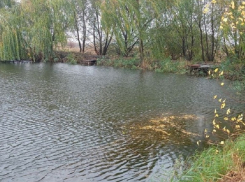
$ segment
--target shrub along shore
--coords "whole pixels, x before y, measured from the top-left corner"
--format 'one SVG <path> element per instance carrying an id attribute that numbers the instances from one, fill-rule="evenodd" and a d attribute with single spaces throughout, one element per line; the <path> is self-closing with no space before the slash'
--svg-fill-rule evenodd
<path id="1" fill-rule="evenodd" d="M 98 59 L 97 61 L 97 65 L 102 66 L 110 66 L 118 68 L 138 69 L 152 71 L 166 73 L 172 73 L 183 74 L 187 72 L 187 61 L 181 60 L 172 60 L 169 58 L 167 58 L 163 60 L 146 60 L 142 63 L 139 59 L 132 57 L 124 58 L 126 57 L 117 57 L 119 58 L 105 59 L 107 58 Z"/>

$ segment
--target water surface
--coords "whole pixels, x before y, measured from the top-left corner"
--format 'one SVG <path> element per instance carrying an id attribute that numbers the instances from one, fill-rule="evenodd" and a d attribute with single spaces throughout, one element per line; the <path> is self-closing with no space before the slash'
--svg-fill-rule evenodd
<path id="1" fill-rule="evenodd" d="M 214 108 L 220 107 L 218 102 L 212 99 L 215 94 L 227 99 L 231 108 L 239 112 L 245 108 L 244 104 L 238 104 L 232 98 L 233 93 L 225 88 L 221 89 L 218 81 L 182 75 L 164 74 L 131 70 L 99 67 L 87 67 L 78 65 L 56 64 L 25 64 L 0 64 L 0 182 L 23 182 L 46 181 L 50 182 L 111 181 L 148 181 L 155 180 L 157 176 L 168 174 L 171 170 L 176 159 L 182 159 L 192 154 L 198 148 L 196 140 L 206 141 L 203 133 L 204 129 L 212 130 L 212 123 Z"/>

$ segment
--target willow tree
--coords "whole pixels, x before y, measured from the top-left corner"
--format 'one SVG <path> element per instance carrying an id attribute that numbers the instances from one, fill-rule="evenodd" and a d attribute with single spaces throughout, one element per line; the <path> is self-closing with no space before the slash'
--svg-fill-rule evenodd
<path id="1" fill-rule="evenodd" d="M 135 25 L 138 32 L 138 37 L 139 41 L 138 48 L 139 48 L 140 60 L 142 61 L 142 65 L 144 68 L 145 58 L 144 60 L 145 54 L 145 47 L 148 42 L 149 44 L 149 42 L 151 38 L 149 36 L 149 31 L 153 21 L 155 19 L 155 15 L 156 15 L 153 7 L 156 5 L 156 1 L 146 0 L 142 1 L 138 0 L 133 0 L 132 3 L 135 10 Z"/>
<path id="2" fill-rule="evenodd" d="M 36 61 L 43 59 L 51 59 L 53 54 L 53 47 L 61 43 L 63 45 L 66 41 L 66 31 L 69 26 L 69 18 L 71 17 L 69 11 L 70 4 L 69 1 L 63 0 L 22 0 L 20 3 L 13 7 L 1 12 L 0 21 L 1 34 L 0 35 L 0 59 L 3 60 L 26 59 L 28 54 L 29 59 Z"/>
<path id="3" fill-rule="evenodd" d="M 23 38 L 21 28 L 20 19 L 18 15 L 20 11 L 19 12 L 19 7 L 9 0 L 10 1 L 4 0 L 6 1 L 1 1 L 0 6 L 1 6 L 0 13 L 0 60 L 19 60 L 26 56 L 23 42 Z"/>
<path id="4" fill-rule="evenodd" d="M 151 5 L 156 3 L 154 1 L 146 0 L 141 1 L 137 0 L 116 0 L 110 1 L 108 0 L 104 2 L 102 7 L 103 13 L 103 22 L 102 22 L 105 26 L 105 28 L 112 28 L 113 32 L 114 32 L 117 43 L 121 52 L 124 56 L 128 56 L 131 50 L 136 46 L 138 47 L 139 57 L 143 64 L 144 56 L 145 46 L 149 41 L 149 31 L 155 14 Z"/>
<path id="5" fill-rule="evenodd" d="M 190 16 L 190 11 L 188 11 L 184 8 L 188 2 L 180 0 L 164 0 L 166 1 L 158 0 L 154 0 L 155 4 L 151 4 L 154 9 L 155 17 L 151 25 L 150 34 L 151 39 L 150 43 L 151 43 L 150 47 L 153 55 L 153 58 L 160 59 L 171 56 L 174 59 L 179 57 L 184 52 L 182 47 L 182 38 L 186 37 L 190 32 L 184 28 L 188 28 L 188 21 L 190 21 L 190 25 L 192 20 L 188 20 L 184 17 Z"/>
<path id="6" fill-rule="evenodd" d="M 84 53 L 86 44 L 87 34 L 87 29 L 88 13 L 88 9 L 89 4 L 88 0 L 72 0 L 74 21 L 74 25 L 71 30 L 75 32 L 75 36 L 78 42 L 79 47 L 79 51 Z"/>
<path id="7" fill-rule="evenodd" d="M 195 37 L 197 34 L 197 27 L 194 22 L 194 17 L 195 17 L 194 13 L 194 9 L 195 3 L 194 5 L 194 0 L 182 0 L 184 1 L 179 1 L 177 4 L 177 11 L 174 11 L 175 16 L 173 22 L 174 26 L 174 30 L 176 30 L 181 43 L 180 48 L 181 46 L 181 56 L 188 60 L 192 60 L 192 59 L 194 55 L 194 50 L 195 40 L 196 42 Z"/>
<path id="8" fill-rule="evenodd" d="M 122 55 L 127 57 L 139 41 L 139 38 L 137 30 L 135 24 L 136 13 L 135 12 L 134 6 L 132 6 L 132 0 L 124 0 L 126 1 L 114 0 L 115 1 L 108 0 L 103 4 L 102 9 L 102 21 L 105 26 L 106 27 L 113 30 L 118 48 L 118 53 Z"/>
<path id="9" fill-rule="evenodd" d="M 28 48 L 30 54 L 34 59 L 37 57 L 40 59 L 50 59 L 53 55 L 53 48 L 59 44 L 63 44 L 66 43 L 66 31 L 69 27 L 70 17 L 70 6 L 69 1 L 63 0 L 51 0 L 53 1 L 47 0 L 22 0 L 21 5 L 21 9 L 23 13 L 21 18 L 25 19 L 25 30 L 22 32 L 25 33 L 25 38 Z"/>
<path id="10" fill-rule="evenodd" d="M 92 29 L 88 32 L 92 35 L 93 39 L 93 44 L 94 50 L 97 55 L 106 55 L 111 42 L 113 37 L 113 32 L 111 28 L 104 25 L 102 21 L 102 15 L 101 6 L 102 6 L 104 2 L 100 0 L 90 0 L 89 9 L 89 25 L 91 28 Z"/>

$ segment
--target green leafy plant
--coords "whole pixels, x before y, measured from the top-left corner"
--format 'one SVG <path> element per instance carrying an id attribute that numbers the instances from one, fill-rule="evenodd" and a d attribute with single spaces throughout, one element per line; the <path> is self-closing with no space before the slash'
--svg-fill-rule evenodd
<path id="1" fill-rule="evenodd" d="M 71 53 L 69 53 L 67 57 L 67 62 L 70 64 L 77 64 L 77 60 L 75 59 L 73 54 Z"/>

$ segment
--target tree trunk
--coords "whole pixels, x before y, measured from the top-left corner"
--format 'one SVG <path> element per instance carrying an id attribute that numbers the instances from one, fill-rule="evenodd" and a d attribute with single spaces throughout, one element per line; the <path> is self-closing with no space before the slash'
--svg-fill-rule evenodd
<path id="1" fill-rule="evenodd" d="M 83 32 L 82 47 L 82 51 L 84 54 L 85 50 L 86 40 L 87 36 L 86 38 L 87 34 L 86 36 L 87 33 L 87 29 L 85 15 L 85 10 L 84 8 L 82 12 L 83 12 L 82 18 L 83 24 Z"/>
<path id="2" fill-rule="evenodd" d="M 208 34 L 206 20 L 206 16 L 204 13 L 204 22 L 205 26 L 204 24 L 205 29 L 205 33 L 206 47 L 206 56 L 208 61 L 210 61 L 209 45 L 209 43 Z"/>
<path id="3" fill-rule="evenodd" d="M 211 26 L 212 36 L 211 34 L 212 38 L 211 36 L 212 41 L 211 46 L 211 61 L 214 61 L 215 53 L 215 49 L 214 51 L 215 47 L 215 37 L 214 22 L 214 16 L 213 18 L 214 15 L 213 10 L 214 12 L 213 7 L 214 6 L 212 2 L 212 7 L 211 22 Z"/>
<path id="4" fill-rule="evenodd" d="M 199 22 L 200 38 L 201 43 L 201 47 L 202 57 L 203 63 L 205 61 L 204 52 L 203 38 L 203 34 L 201 26 L 201 22 Z"/>
<path id="5" fill-rule="evenodd" d="M 77 15 L 75 11 L 74 11 L 75 25 L 76 32 L 77 36 L 77 40 L 79 45 L 79 52 L 83 51 L 82 50 L 82 48 L 80 38 L 79 27 L 77 19 Z"/>
<path id="6" fill-rule="evenodd" d="M 95 26 L 94 24 L 93 31 L 93 38 L 94 50 L 97 55 L 99 55 L 99 53 L 97 49 L 96 40 L 95 30 Z"/>
<path id="7" fill-rule="evenodd" d="M 144 46 L 143 41 L 141 38 L 139 42 L 139 46 L 140 60 L 143 61 L 144 61 Z"/>
<path id="8" fill-rule="evenodd" d="M 185 45 L 186 47 L 185 42 L 185 38 L 186 37 L 182 36 L 182 51 L 183 57 L 186 57 L 186 52 Z"/>

